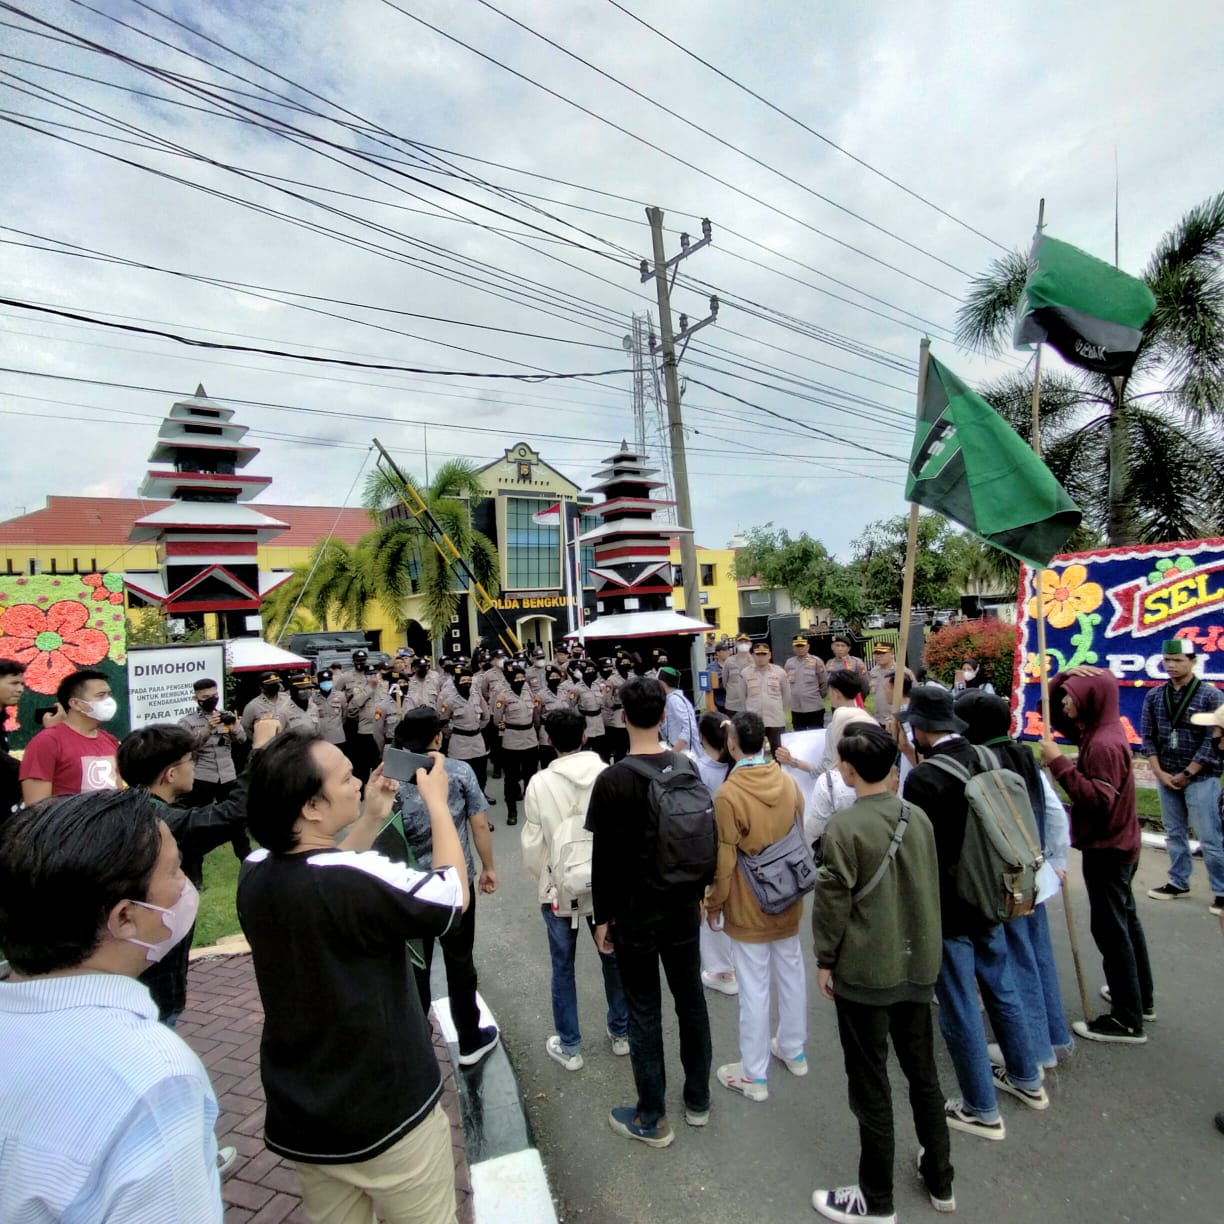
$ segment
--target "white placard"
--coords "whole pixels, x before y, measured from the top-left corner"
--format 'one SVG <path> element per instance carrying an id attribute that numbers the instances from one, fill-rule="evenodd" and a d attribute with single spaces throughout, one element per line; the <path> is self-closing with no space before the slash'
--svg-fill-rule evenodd
<path id="1" fill-rule="evenodd" d="M 129 649 L 127 661 L 130 723 L 132 729 L 155 723 L 174 722 L 197 709 L 193 687 L 195 681 L 206 678 L 215 680 L 224 692 L 225 666 L 224 644 L 219 641 L 161 647 Z"/>
<path id="2" fill-rule="evenodd" d="M 824 729 L 811 729 L 807 730 L 787 732 L 782 735 L 781 742 L 792 754 L 795 758 L 813 764 L 820 763 L 824 754 L 826 733 Z M 815 778 L 804 770 L 783 766 L 784 771 L 795 779 L 801 790 L 806 806 L 810 799 L 815 782 Z"/>

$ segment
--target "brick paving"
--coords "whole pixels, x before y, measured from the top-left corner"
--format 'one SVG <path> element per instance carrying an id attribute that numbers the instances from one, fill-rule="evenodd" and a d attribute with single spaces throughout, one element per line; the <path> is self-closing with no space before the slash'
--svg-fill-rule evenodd
<path id="1" fill-rule="evenodd" d="M 221 1184 L 227 1224 L 305 1224 L 298 1178 L 292 1165 L 268 1151 L 261 1140 L 265 1108 L 259 1073 L 259 1048 L 263 1016 L 250 955 L 227 955 L 196 960 L 190 965 L 186 1006 L 176 1030 L 197 1053 L 209 1071 L 220 1109 L 217 1126 L 218 1144 L 237 1147 L 238 1159 Z M 473 1224 L 472 1188 L 466 1157 L 454 1072 L 444 1040 L 435 1022 L 433 1026 L 435 1051 L 444 1074 L 442 1105 L 451 1123 L 459 1224 Z"/>

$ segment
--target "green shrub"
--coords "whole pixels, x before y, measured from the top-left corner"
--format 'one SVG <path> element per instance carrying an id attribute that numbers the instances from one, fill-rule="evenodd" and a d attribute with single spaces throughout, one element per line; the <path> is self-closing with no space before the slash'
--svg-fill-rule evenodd
<path id="1" fill-rule="evenodd" d="M 951 685 L 956 672 L 966 657 L 977 658 L 983 678 L 990 681 L 1000 696 L 1011 697 L 1015 654 L 1019 639 L 1019 628 L 996 619 L 980 619 L 948 626 L 930 635 L 926 640 L 924 661 L 930 675 L 946 685 Z"/>

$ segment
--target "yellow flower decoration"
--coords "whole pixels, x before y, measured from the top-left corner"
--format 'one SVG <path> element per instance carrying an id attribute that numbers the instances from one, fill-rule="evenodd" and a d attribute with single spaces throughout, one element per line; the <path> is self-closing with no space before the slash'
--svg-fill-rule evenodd
<path id="1" fill-rule="evenodd" d="M 1041 668 L 1039 656 L 1034 652 L 1028 652 L 1025 666 L 1023 670 L 1026 675 L 1034 679 L 1040 679 Z"/>
<path id="2" fill-rule="evenodd" d="M 1037 607 L 1040 598 L 1040 613 L 1053 628 L 1063 629 L 1072 626 L 1079 615 L 1092 612 L 1103 603 L 1104 594 L 1100 584 L 1086 581 L 1087 571 L 1083 565 L 1073 563 L 1060 574 L 1052 570 L 1043 570 L 1040 575 L 1040 597 L 1034 596 L 1028 603 L 1028 613 L 1031 618 L 1038 615 Z"/>

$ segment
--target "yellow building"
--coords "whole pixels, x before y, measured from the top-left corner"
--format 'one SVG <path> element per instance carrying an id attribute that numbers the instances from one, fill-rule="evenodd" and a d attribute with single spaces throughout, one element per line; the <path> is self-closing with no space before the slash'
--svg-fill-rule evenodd
<path id="1" fill-rule="evenodd" d="M 737 583 L 733 573 L 734 551 L 729 549 L 707 549 L 698 544 L 696 548 L 699 571 L 699 600 L 701 605 L 699 615 L 720 635 L 735 636 L 739 612 Z M 680 549 L 678 539 L 672 538 L 670 558 L 673 568 L 673 608 L 679 612 L 686 612 Z"/>

